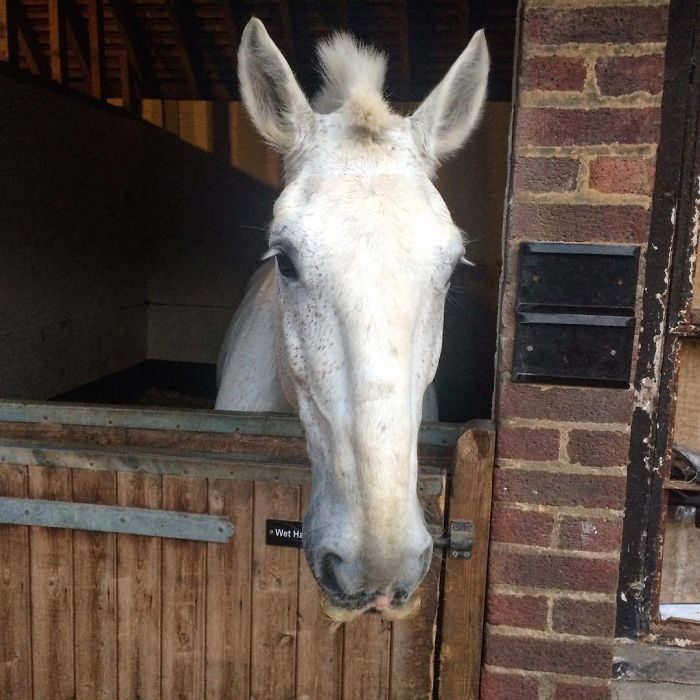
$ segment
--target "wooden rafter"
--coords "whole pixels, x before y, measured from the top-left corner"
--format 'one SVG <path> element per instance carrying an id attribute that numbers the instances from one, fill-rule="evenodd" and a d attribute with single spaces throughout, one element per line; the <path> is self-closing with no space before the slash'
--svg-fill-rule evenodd
<path id="1" fill-rule="evenodd" d="M 82 71 L 87 79 L 89 79 L 90 71 L 90 62 L 88 38 L 87 30 L 84 19 L 75 1 L 76 0 L 64 0 L 65 13 L 67 24 L 67 34 L 70 47 L 73 54 L 79 63 Z"/>
<path id="2" fill-rule="evenodd" d="M 138 82 L 143 84 L 149 75 L 147 57 L 149 44 L 138 26 L 132 8 L 123 0 L 106 0 L 110 7 L 119 29 L 129 62 Z"/>
<path id="3" fill-rule="evenodd" d="M 0 0 L 0 60 L 7 61 L 12 64 L 16 65 L 18 61 L 19 49 L 19 43 L 17 21 L 16 17 L 17 13 L 17 4 L 18 0 Z"/>
<path id="4" fill-rule="evenodd" d="M 178 52 L 192 98 L 202 97 L 206 91 L 199 67 L 201 63 L 196 44 L 191 28 L 195 18 L 188 12 L 185 4 L 176 0 L 165 0 Z"/>
<path id="5" fill-rule="evenodd" d="M 135 79 L 133 66 L 126 52 L 120 56 L 120 79 L 122 106 L 126 110 L 136 114 L 140 114 L 141 101 L 137 83 Z"/>
<path id="6" fill-rule="evenodd" d="M 49 14 L 49 47 L 51 78 L 55 81 L 61 84 L 66 84 L 68 80 L 67 27 L 65 4 L 65 0 L 49 0 L 48 4 Z"/>
<path id="7" fill-rule="evenodd" d="M 20 48 L 23 54 L 27 59 L 31 71 L 35 74 L 45 77 L 50 77 L 50 67 L 49 62 L 26 16 L 23 6 L 18 1 L 16 4 L 16 18 Z"/>
<path id="8" fill-rule="evenodd" d="M 104 82 L 105 64 L 104 41 L 104 21 L 102 0 L 88 0 L 87 4 L 88 12 L 88 36 L 90 59 L 90 91 L 94 98 L 100 99 L 104 98 Z"/>

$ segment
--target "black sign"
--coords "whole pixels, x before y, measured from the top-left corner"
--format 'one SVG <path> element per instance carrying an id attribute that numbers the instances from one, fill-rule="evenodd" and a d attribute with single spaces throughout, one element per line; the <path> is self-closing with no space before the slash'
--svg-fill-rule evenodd
<path id="1" fill-rule="evenodd" d="M 266 545 L 301 548 L 303 544 L 302 522 L 298 521 L 282 520 L 266 520 Z"/>

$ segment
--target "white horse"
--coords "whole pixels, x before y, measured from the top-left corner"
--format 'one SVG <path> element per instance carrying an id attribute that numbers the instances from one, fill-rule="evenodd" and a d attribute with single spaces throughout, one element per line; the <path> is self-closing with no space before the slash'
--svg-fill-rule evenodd
<path id="1" fill-rule="evenodd" d="M 342 33 L 319 45 L 318 51 L 325 84 L 311 106 L 288 65 L 259 20 L 251 19 L 243 33 L 239 54 L 239 76 L 243 101 L 258 131 L 284 157 L 285 187 L 274 207 L 266 262 L 256 276 L 229 330 L 221 352 L 218 410 L 297 411 L 304 426 L 313 470 L 311 503 L 304 521 L 304 546 L 309 566 L 325 594 L 325 610 L 337 619 L 348 619 L 371 607 L 396 618 L 411 607 L 407 602 L 428 570 L 433 548 L 417 496 L 417 440 L 421 417 L 437 418 L 432 383 L 441 350 L 444 304 L 450 277 L 464 255 L 463 239 L 431 181 L 439 162 L 459 148 L 476 125 L 485 99 L 489 60 L 483 32 L 478 32 L 441 82 L 409 118 L 396 116 L 382 97 L 385 57 Z"/>

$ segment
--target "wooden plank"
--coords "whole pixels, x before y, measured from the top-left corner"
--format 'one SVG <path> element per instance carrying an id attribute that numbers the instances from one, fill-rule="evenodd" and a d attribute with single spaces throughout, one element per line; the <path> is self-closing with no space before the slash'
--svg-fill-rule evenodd
<path id="1" fill-rule="evenodd" d="M 697 663 L 698 649 L 686 649 L 675 647 L 669 647 L 659 644 L 652 644 L 629 641 L 617 641 L 613 648 L 614 662 L 620 662 L 624 680 L 659 682 L 665 681 L 700 686 L 700 668 Z"/>
<path id="2" fill-rule="evenodd" d="M 675 442 L 685 446 L 700 453 L 700 341 L 687 339 L 682 341 L 679 362 L 679 367 L 677 389 L 677 398 L 673 438 Z"/>
<path id="3" fill-rule="evenodd" d="M 142 118 L 152 124 L 158 127 L 163 127 L 163 104 L 161 100 L 151 99 L 144 99 L 142 102 Z"/>
<path id="4" fill-rule="evenodd" d="M 201 62 L 196 40 L 192 31 L 192 25 L 195 18 L 189 10 L 186 3 L 178 2 L 174 0 L 165 0 L 164 4 L 170 21 L 170 28 L 189 90 L 189 97 L 194 99 L 203 97 L 205 90 L 205 81 L 198 67 Z"/>
<path id="5" fill-rule="evenodd" d="M 118 585 L 117 604 L 119 624 L 118 631 L 118 678 L 119 700 L 158 700 L 161 696 L 161 544 L 159 539 L 142 536 L 118 535 L 117 540 L 118 562 Z M 117 477 L 118 504 L 126 506 L 157 508 L 161 507 L 161 476 L 119 473 Z"/>
<path id="6" fill-rule="evenodd" d="M 440 592 L 440 579 L 443 562 L 441 550 L 434 550 L 430 569 L 417 593 L 421 601 L 421 606 L 416 616 L 408 619 L 395 622 L 393 626 L 390 679 L 390 698 L 397 700 L 405 698 L 433 698 L 436 632 Z M 443 477 L 440 493 L 422 494 L 421 500 L 425 510 L 426 522 L 440 530 L 445 531 L 444 507 L 445 477 Z"/>
<path id="7" fill-rule="evenodd" d="M 112 700 L 117 697 L 117 675 L 116 558 L 116 535 L 75 531 L 73 537 L 74 581 L 75 633 L 76 700 Z M 74 502 L 108 505 L 116 503 L 116 474 L 108 472 L 94 472 L 74 470 L 72 474 L 72 489 Z"/>
<path id="8" fill-rule="evenodd" d="M 471 520 L 475 525 L 475 540 L 471 560 L 446 559 L 441 623 L 442 636 L 439 685 L 439 697 L 444 699 L 461 698 L 476 700 L 479 696 L 479 689 L 487 567 L 495 439 L 495 432 L 489 421 L 472 421 L 457 442 L 448 515 L 449 520 Z"/>
<path id="9" fill-rule="evenodd" d="M 176 136 L 180 136 L 180 124 L 179 103 L 175 100 L 163 100 L 163 125 L 165 129 Z"/>
<path id="10" fill-rule="evenodd" d="M 18 0 L 0 0 L 0 60 L 16 65 L 19 57 L 18 30 L 16 12 Z"/>
<path id="11" fill-rule="evenodd" d="M 31 620 L 29 542 L 28 528 L 23 526 L 1 526 L 0 531 L 0 686 L 3 696 L 13 700 L 32 697 L 31 657 Z M 0 496 L 23 497 L 27 495 L 27 466 L 0 464 Z"/>
<path id="12" fill-rule="evenodd" d="M 64 0 L 48 0 L 49 22 L 49 45 L 51 78 L 55 81 L 61 84 L 67 84 L 68 80 L 67 29 L 65 6 Z"/>
<path id="13" fill-rule="evenodd" d="M 50 65 L 31 25 L 27 19 L 22 4 L 16 0 L 16 18 L 19 35 L 19 43 L 22 54 L 27 59 L 31 71 L 35 74 L 50 78 Z"/>
<path id="14" fill-rule="evenodd" d="M 249 482 L 236 483 L 224 480 L 212 480 L 209 484 L 209 514 L 228 516 L 234 524 L 237 532 L 227 545 L 210 544 L 207 551 L 206 636 L 206 700 L 224 700 L 250 697 L 251 571 L 253 496 L 253 485 Z"/>
<path id="15" fill-rule="evenodd" d="M 89 57 L 90 91 L 93 97 L 101 100 L 104 96 L 105 55 L 104 50 L 104 17 L 102 0 L 87 0 Z"/>
<path id="16" fill-rule="evenodd" d="M 90 78 L 90 52 L 88 30 L 80 9 L 75 0 L 63 0 L 63 4 L 67 26 L 67 36 L 72 54 L 78 62 L 87 82 Z"/>
<path id="17" fill-rule="evenodd" d="M 251 698 L 293 698 L 295 690 L 295 661 L 298 567 L 298 550 L 291 548 L 266 546 L 265 540 L 265 520 L 272 518 L 297 520 L 299 516 L 299 487 L 294 485 L 255 483 L 254 488 L 254 511 L 252 605 Z"/>
<path id="18" fill-rule="evenodd" d="M 383 620 L 378 614 L 368 613 L 345 625 L 344 663 L 343 674 L 343 699 L 348 700 L 382 700 L 388 697 L 389 689 L 389 682 L 391 639 L 391 624 Z"/>
<path id="19" fill-rule="evenodd" d="M 204 697 L 205 669 L 206 557 L 207 545 L 203 543 L 164 539 L 162 546 L 162 694 L 164 698 L 184 698 L 195 700 Z M 174 477 L 163 477 L 163 508 L 193 513 L 204 513 L 207 509 L 207 481 L 200 478 Z"/>
<path id="20" fill-rule="evenodd" d="M 297 636 L 296 689 L 296 698 L 308 697 L 317 700 L 333 700 L 342 697 L 342 678 L 344 631 L 345 625 L 332 621 L 324 615 L 320 607 L 319 590 L 306 561 L 303 551 L 300 550 Z M 310 485 L 305 485 L 302 489 L 302 513 L 306 511 L 310 497 Z"/>
<path id="21" fill-rule="evenodd" d="M 75 695 L 74 660 L 73 556 L 71 531 L 36 527 L 30 530 L 31 566 L 31 606 L 33 638 L 32 645 L 33 692 L 35 698 L 49 698 L 57 700 L 73 700 Z M 28 471 L 28 496 L 50 500 L 71 500 L 71 475 L 70 470 L 31 466 Z"/>
<path id="22" fill-rule="evenodd" d="M 120 87 L 122 103 L 123 108 L 135 114 L 140 114 L 140 98 L 137 87 L 132 64 L 124 52 L 120 57 Z"/>

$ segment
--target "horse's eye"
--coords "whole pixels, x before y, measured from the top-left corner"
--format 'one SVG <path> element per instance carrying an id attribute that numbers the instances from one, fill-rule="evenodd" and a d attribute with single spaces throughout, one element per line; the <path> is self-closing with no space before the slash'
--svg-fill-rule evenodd
<path id="1" fill-rule="evenodd" d="M 292 280 L 298 280 L 299 276 L 298 272 L 292 261 L 288 255 L 282 252 L 280 252 L 275 256 L 280 273 L 286 278 Z"/>

